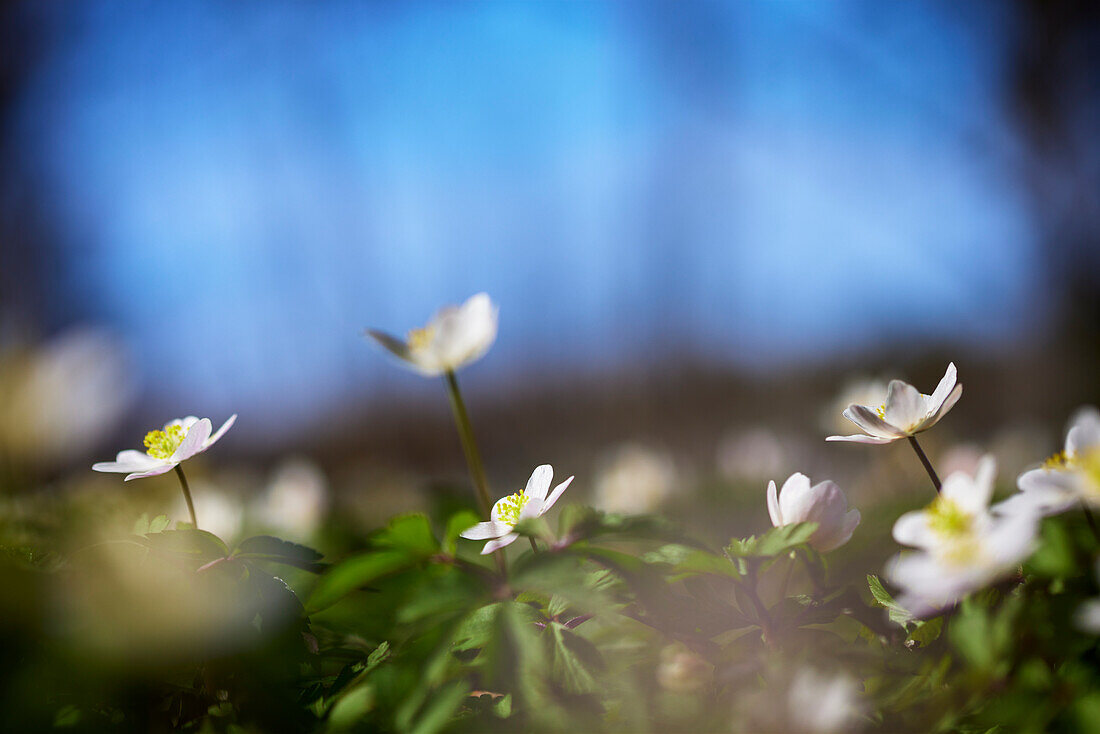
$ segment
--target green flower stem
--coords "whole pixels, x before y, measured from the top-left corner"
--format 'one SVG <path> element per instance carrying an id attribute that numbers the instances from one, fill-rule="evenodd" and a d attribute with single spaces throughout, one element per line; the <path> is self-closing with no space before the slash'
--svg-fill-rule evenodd
<path id="1" fill-rule="evenodd" d="M 530 541 L 530 544 L 534 553 L 539 553 L 539 549 L 533 537 L 528 536 L 528 540 Z"/>
<path id="2" fill-rule="evenodd" d="M 941 482 L 929 460 L 919 444 L 915 436 L 909 435 L 908 439 L 913 448 L 925 469 L 929 475 L 937 493 L 941 492 Z"/>
<path id="3" fill-rule="evenodd" d="M 176 464 L 175 470 L 180 482 L 190 516 L 192 525 L 194 529 L 198 529 L 197 520 L 192 498 L 187 480 L 180 465 Z"/>
<path id="4" fill-rule="evenodd" d="M 491 503 L 487 480 L 468 414 L 453 371 L 447 371 L 446 378 L 450 400 L 460 438 L 472 479 L 477 490 L 482 513 L 486 520 L 491 520 Z"/>

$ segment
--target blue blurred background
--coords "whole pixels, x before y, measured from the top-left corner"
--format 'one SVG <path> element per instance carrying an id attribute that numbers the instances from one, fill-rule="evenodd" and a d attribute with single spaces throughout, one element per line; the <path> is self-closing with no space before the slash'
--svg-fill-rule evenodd
<path id="1" fill-rule="evenodd" d="M 485 289 L 501 306 L 501 332 L 495 348 L 466 377 L 475 393 L 586 375 L 611 376 L 645 365 L 694 364 L 755 374 L 936 349 L 953 354 L 1042 355 L 1053 338 L 1095 344 L 1100 115 L 1095 12 L 1088 3 L 993 2 L 383 3 L 379 2 L 12 2 L 3 12 L 0 225 L 4 334 L 44 338 L 77 324 L 96 324 L 116 334 L 130 356 L 138 420 L 157 422 L 178 414 L 249 416 L 251 441 L 290 436 L 353 403 L 438 396 L 439 388 L 392 367 L 360 334 L 368 325 L 403 334 L 441 306 Z"/>

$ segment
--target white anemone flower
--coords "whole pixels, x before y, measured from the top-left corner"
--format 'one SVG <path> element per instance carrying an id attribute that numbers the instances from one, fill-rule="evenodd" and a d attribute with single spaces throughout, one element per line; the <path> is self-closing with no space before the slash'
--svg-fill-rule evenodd
<path id="1" fill-rule="evenodd" d="M 1036 516 L 1026 513 L 995 515 L 988 510 L 996 472 L 996 461 L 990 456 L 982 457 L 974 477 L 960 471 L 949 475 L 943 483 L 941 492 L 926 509 L 903 514 L 894 525 L 893 536 L 898 542 L 920 551 L 897 556 L 888 566 L 887 577 L 904 591 L 898 602 L 920 617 L 932 613 L 1012 572 L 1032 551 L 1037 527 Z"/>
<path id="2" fill-rule="evenodd" d="M 1072 421 L 1067 434 L 1064 451 L 1046 460 L 1042 465 L 1021 474 L 1017 481 L 1020 492 L 999 505 L 998 509 L 1004 513 L 1024 512 L 1047 516 L 1064 512 L 1076 506 L 1079 501 L 1093 507 L 1100 507 L 1100 413 L 1094 408 L 1089 407 L 1079 410 Z"/>
<path id="3" fill-rule="evenodd" d="M 779 492 L 774 481 L 770 481 L 767 490 L 767 504 L 770 517 L 775 528 L 802 522 L 816 522 L 818 526 L 808 542 L 811 547 L 820 552 L 826 552 L 837 548 L 848 542 L 861 519 L 861 513 L 855 509 L 849 511 L 845 494 L 834 482 L 827 480 L 812 486 L 809 477 L 800 473 L 795 473 L 788 478 Z"/>
<path id="4" fill-rule="evenodd" d="M 957 383 L 957 373 L 955 365 L 950 363 L 945 374 L 931 395 L 921 393 L 913 386 L 900 380 L 892 380 L 889 384 L 885 402 L 877 407 L 855 404 L 851 405 L 843 412 L 843 416 L 863 430 L 864 434 L 827 437 L 826 441 L 847 441 L 871 444 L 885 444 L 915 435 L 932 427 L 955 405 L 962 393 L 962 385 Z"/>
<path id="5" fill-rule="evenodd" d="M 411 369 L 425 376 L 436 376 L 455 371 L 483 356 L 495 340 L 498 328 L 498 310 L 486 293 L 477 293 L 460 306 L 447 306 L 436 313 L 425 327 L 411 330 L 404 340 L 374 329 L 366 331 L 369 335 Z"/>
<path id="6" fill-rule="evenodd" d="M 126 473 L 125 481 L 160 475 L 170 471 L 184 461 L 207 450 L 224 435 L 235 422 L 237 415 L 233 414 L 215 433 L 211 434 L 212 424 L 209 419 L 190 416 L 167 423 L 162 430 L 155 430 L 147 433 L 144 440 L 146 451 L 126 450 L 119 452 L 114 462 L 100 462 L 93 465 L 93 471 L 120 473 Z"/>
<path id="7" fill-rule="evenodd" d="M 553 506 L 575 477 L 571 476 L 550 491 L 550 487 L 554 472 L 550 465 L 540 465 L 533 472 L 524 490 L 499 499 L 491 509 L 491 521 L 478 523 L 461 533 L 461 537 L 472 540 L 488 540 L 480 554 L 485 555 L 491 553 L 512 543 L 519 537 L 512 529 L 522 520 L 542 516 Z"/>

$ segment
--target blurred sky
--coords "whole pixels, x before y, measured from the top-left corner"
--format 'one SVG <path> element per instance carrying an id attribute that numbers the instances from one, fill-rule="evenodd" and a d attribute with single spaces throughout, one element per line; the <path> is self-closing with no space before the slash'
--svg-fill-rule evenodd
<path id="1" fill-rule="evenodd" d="M 441 3 L 265 2 L 42 2 L 32 10 L 54 39 L 9 112 L 8 141 L 42 193 L 61 253 L 53 321 L 98 321 L 120 332 L 132 351 L 147 395 L 218 417 L 235 410 L 278 419 L 314 415 L 349 393 L 418 389 L 359 336 L 366 325 L 401 332 L 422 323 L 437 307 L 486 289 L 501 306 L 501 338 L 477 373 L 484 379 L 533 371 L 602 368 L 687 353 L 741 365 L 766 366 L 910 339 L 999 342 L 1033 328 L 1045 305 L 1035 286 L 1040 246 L 1022 178 L 1025 152 L 1005 109 L 1006 49 L 1018 28 L 1007 4 L 939 2 Z"/>

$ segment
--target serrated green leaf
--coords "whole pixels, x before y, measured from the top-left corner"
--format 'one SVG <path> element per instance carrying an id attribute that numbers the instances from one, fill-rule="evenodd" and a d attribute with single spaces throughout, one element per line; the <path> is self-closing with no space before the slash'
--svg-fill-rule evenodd
<path id="1" fill-rule="evenodd" d="M 475 525 L 480 521 L 480 516 L 471 510 L 463 509 L 451 516 L 448 520 L 444 538 L 444 549 L 446 553 L 453 556 L 456 552 L 457 546 L 457 541 L 461 533 Z"/>
<path id="2" fill-rule="evenodd" d="M 444 728 L 452 716 L 468 695 L 471 689 L 467 681 L 457 680 L 432 693 L 429 704 L 425 708 L 410 730 L 412 734 L 434 734 Z"/>
<path id="3" fill-rule="evenodd" d="M 162 532 L 167 528 L 170 522 L 169 518 L 164 513 L 155 517 L 150 521 L 149 521 L 147 533 L 151 533 L 153 534 Z"/>
<path id="4" fill-rule="evenodd" d="M 938 639 L 942 632 L 943 628 L 943 617 L 937 617 L 927 620 L 916 620 L 913 626 L 907 637 L 907 641 L 911 642 L 920 647 L 926 646 Z"/>
<path id="5" fill-rule="evenodd" d="M 818 523 L 806 522 L 787 525 L 771 529 L 759 537 L 751 535 L 749 538 L 732 540 L 726 551 L 731 557 L 758 558 L 773 558 L 806 543 L 817 529 Z"/>
<path id="6" fill-rule="evenodd" d="M 868 588 L 877 604 L 888 610 L 888 615 L 891 621 L 903 627 L 914 619 L 913 615 L 907 610 L 896 602 L 892 596 L 886 590 L 879 578 L 875 575 L 867 575 Z"/>
<path id="7" fill-rule="evenodd" d="M 551 623 L 548 629 L 552 644 L 552 672 L 555 679 L 560 681 L 565 690 L 570 693 L 591 693 L 597 691 L 597 683 L 593 672 L 599 672 L 606 667 L 602 657 L 592 643 L 558 623 Z"/>
<path id="8" fill-rule="evenodd" d="M 439 552 L 440 548 L 439 544 L 432 532 L 428 516 L 418 513 L 398 516 L 392 519 L 386 528 L 382 529 L 373 539 L 375 546 L 400 550 L 411 556 L 425 558 Z"/>
<path id="9" fill-rule="evenodd" d="M 221 539 L 209 532 L 188 527 L 183 529 L 167 530 L 139 538 L 139 542 L 152 550 L 163 553 L 193 558 L 197 560 L 208 561 L 229 556 L 228 547 Z"/>

